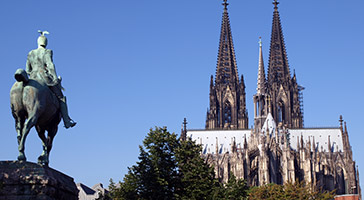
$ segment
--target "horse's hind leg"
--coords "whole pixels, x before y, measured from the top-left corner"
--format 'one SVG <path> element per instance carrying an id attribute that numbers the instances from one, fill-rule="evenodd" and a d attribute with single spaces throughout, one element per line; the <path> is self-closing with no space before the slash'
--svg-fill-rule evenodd
<path id="1" fill-rule="evenodd" d="M 20 144 L 21 136 L 22 136 L 22 132 L 24 125 L 25 119 L 20 117 L 16 117 L 15 120 L 15 127 L 17 134 L 17 139 L 18 145 Z"/>
<path id="2" fill-rule="evenodd" d="M 40 128 L 40 127 L 37 126 L 36 129 L 38 133 L 38 135 L 40 138 L 42 142 L 43 150 L 42 154 L 38 157 L 38 163 L 44 165 L 48 165 L 48 155 L 47 144 L 47 140 L 45 136 L 45 130 Z"/>
<path id="3" fill-rule="evenodd" d="M 18 149 L 19 149 L 19 153 L 18 160 L 21 161 L 26 161 L 26 158 L 24 153 L 25 145 L 25 141 L 28 134 L 31 128 L 36 124 L 38 117 L 36 115 L 32 114 L 30 115 L 29 115 L 28 119 L 25 123 L 23 128 L 21 137 Z"/>
<path id="4" fill-rule="evenodd" d="M 48 134 L 47 139 L 47 155 L 49 159 L 50 152 L 52 148 L 53 140 L 58 130 L 58 123 L 51 128 L 47 130 Z"/>

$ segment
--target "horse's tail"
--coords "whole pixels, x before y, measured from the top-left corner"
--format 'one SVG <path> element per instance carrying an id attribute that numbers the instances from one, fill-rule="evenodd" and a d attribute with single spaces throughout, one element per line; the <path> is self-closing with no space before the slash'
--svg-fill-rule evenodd
<path id="1" fill-rule="evenodd" d="M 20 114 L 21 111 L 24 110 L 23 102 L 23 98 L 24 84 L 20 82 L 15 82 L 10 91 L 10 100 L 12 113 L 14 117 Z"/>
<path id="2" fill-rule="evenodd" d="M 25 70 L 23 69 L 20 69 L 16 70 L 14 77 L 15 77 L 15 79 L 19 82 L 23 82 L 24 84 L 28 83 L 29 79 L 29 78 Z"/>

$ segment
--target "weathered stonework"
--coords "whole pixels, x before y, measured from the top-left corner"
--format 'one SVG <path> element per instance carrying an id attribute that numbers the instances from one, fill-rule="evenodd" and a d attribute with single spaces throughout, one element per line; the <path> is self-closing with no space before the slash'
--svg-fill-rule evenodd
<path id="1" fill-rule="evenodd" d="M 52 200 L 78 200 L 78 190 L 72 178 L 62 173 L 51 168 L 30 162 L 8 161 L 0 161 L 0 200 L 27 200 L 31 199 Z"/>

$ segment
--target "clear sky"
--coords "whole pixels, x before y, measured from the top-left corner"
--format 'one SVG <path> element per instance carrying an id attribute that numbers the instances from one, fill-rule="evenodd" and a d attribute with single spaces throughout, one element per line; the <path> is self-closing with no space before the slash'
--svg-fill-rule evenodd
<path id="1" fill-rule="evenodd" d="M 38 29 L 49 31 L 48 48 L 53 50 L 57 73 L 62 76 L 71 116 L 78 123 L 76 127 L 66 130 L 60 125 L 50 157 L 50 166 L 89 186 L 100 182 L 108 186 L 108 179 L 121 180 L 129 167 L 136 163 L 139 152 L 138 146 L 153 126 L 167 126 L 170 131 L 179 134 L 183 118 L 187 116 L 188 128 L 204 128 L 206 113 L 209 102 L 209 91 L 210 75 L 215 74 L 219 39 L 223 8 L 221 0 L 185 0 L 181 1 L 161 0 L 157 1 L 145 0 L 110 0 L 106 1 L 92 0 L 39 1 L 1 0 L 0 5 L 0 53 L 1 57 L 0 100 L 0 160 L 15 160 L 18 154 L 15 129 L 9 102 L 9 92 L 14 81 L 13 74 L 17 68 L 25 68 L 27 52 L 37 47 Z M 364 173 L 364 151 L 362 151 L 364 139 L 363 117 L 364 81 L 364 47 L 364 1 L 360 0 L 318 0 L 295 1 L 281 0 L 279 8 L 291 72 L 296 71 L 298 83 L 306 88 L 304 92 L 304 122 L 306 127 L 338 127 L 341 113 L 347 122 L 351 145 L 362 177 Z M 270 0 L 229 0 L 229 12 L 239 73 L 245 77 L 249 123 L 253 124 L 253 106 L 252 97 L 255 93 L 258 67 L 258 37 L 262 36 L 264 61 L 267 68 L 273 8 Z M 26 153 L 28 160 L 35 163 L 42 150 L 36 131 L 32 130 L 26 142 Z M 364 177 L 360 178 L 363 187 Z"/>

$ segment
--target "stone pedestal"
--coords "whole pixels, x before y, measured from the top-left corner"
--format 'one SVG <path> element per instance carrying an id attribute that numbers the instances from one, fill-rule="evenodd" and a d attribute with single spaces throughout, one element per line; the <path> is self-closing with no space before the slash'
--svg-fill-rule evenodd
<path id="1" fill-rule="evenodd" d="M 51 200 L 59 199 L 62 200 L 78 200 L 78 190 L 74 182 L 73 178 L 51 168 L 30 162 L 8 161 L 0 161 L 0 200 L 28 200 L 32 199 Z"/>

